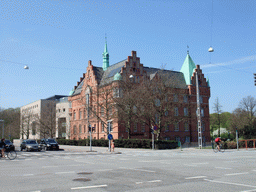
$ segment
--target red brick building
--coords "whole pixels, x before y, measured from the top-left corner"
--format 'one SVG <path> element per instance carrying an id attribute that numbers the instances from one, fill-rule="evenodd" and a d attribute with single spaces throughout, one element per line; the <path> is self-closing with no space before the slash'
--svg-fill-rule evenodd
<path id="1" fill-rule="evenodd" d="M 119 123 L 122 121 L 113 115 L 116 109 L 115 107 L 107 108 L 106 105 L 111 105 L 111 98 L 116 95 L 120 96 L 119 90 L 114 90 L 110 87 L 117 87 L 120 82 L 133 74 L 133 82 L 139 84 L 146 78 L 152 80 L 156 77 L 161 69 L 146 67 L 140 63 L 140 58 L 136 56 L 136 51 L 132 51 L 132 55 L 125 60 L 109 66 L 109 54 L 107 50 L 107 46 L 105 43 L 105 49 L 103 55 L 103 67 L 95 67 L 89 60 L 87 70 L 77 83 L 69 97 L 72 106 L 69 110 L 70 117 L 70 139 L 84 139 L 89 137 L 89 124 L 93 128 L 92 133 L 92 138 L 97 139 L 107 139 L 106 123 L 111 119 L 111 133 L 114 139 L 123 138 L 127 138 L 128 134 L 124 125 Z M 188 53 L 180 71 L 181 72 L 167 70 L 163 70 L 177 82 L 177 86 L 174 90 L 173 97 L 170 102 L 176 102 L 180 101 L 181 105 L 172 110 L 174 114 L 169 114 L 175 116 L 186 116 L 188 112 L 191 116 L 196 117 L 196 79 L 195 72 L 198 72 L 198 80 L 199 84 L 202 121 L 203 142 L 210 142 L 209 104 L 210 90 L 209 81 L 205 79 L 199 65 L 195 66 L 195 64 Z M 174 124 L 172 123 L 162 132 L 160 138 L 168 140 L 179 140 L 183 143 L 198 142 L 197 118 L 184 118 L 184 120 Z M 148 139 L 152 138 L 151 134 L 150 127 L 141 123 L 131 124 L 131 138 L 143 138 Z M 106 97 L 110 103 L 107 103 Z"/>

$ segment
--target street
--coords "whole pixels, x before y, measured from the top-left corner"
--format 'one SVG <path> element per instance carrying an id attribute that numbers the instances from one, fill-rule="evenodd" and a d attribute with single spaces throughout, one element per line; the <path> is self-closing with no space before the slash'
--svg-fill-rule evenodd
<path id="1" fill-rule="evenodd" d="M 141 191 L 249 191 L 256 191 L 256 166 L 255 162 L 256 154 L 256 150 L 228 150 L 223 153 L 215 153 L 211 150 L 187 149 L 181 150 L 157 150 L 153 151 L 148 149 L 114 149 L 121 152 L 121 154 L 106 152 L 107 148 L 93 148 L 96 152 L 86 152 L 90 148 L 82 147 L 68 146 L 61 151 L 31 152 L 18 152 L 17 158 L 11 161 L 7 159 L 0 159 L 1 175 L 0 187 L 6 191 L 45 191 L 49 192 L 58 191 Z"/>

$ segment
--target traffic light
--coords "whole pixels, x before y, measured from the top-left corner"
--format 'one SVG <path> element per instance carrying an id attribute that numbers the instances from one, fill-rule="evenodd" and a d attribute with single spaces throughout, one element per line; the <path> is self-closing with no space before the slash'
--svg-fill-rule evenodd
<path id="1" fill-rule="evenodd" d="M 95 127 L 92 127 L 92 132 L 95 132 Z"/>
<path id="2" fill-rule="evenodd" d="M 91 125 L 89 125 L 88 128 L 89 132 L 91 132 Z"/>
<path id="3" fill-rule="evenodd" d="M 150 130 L 151 134 L 154 134 L 154 131 L 153 126 Z"/>
<path id="4" fill-rule="evenodd" d="M 256 87 L 256 73 L 254 73 L 254 81 Z"/>

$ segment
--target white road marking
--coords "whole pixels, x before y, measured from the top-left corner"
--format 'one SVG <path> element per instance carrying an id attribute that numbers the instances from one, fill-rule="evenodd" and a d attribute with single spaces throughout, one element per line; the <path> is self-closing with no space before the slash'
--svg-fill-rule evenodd
<path id="1" fill-rule="evenodd" d="M 251 190 L 241 191 L 242 192 L 255 192 L 256 190 L 256 189 Z"/>
<path id="2" fill-rule="evenodd" d="M 212 180 L 207 179 L 203 179 L 206 181 L 218 183 L 220 183 L 232 185 L 243 186 L 247 187 L 251 187 L 256 188 L 256 186 L 242 184 L 236 183 L 225 182 Z"/>
<path id="3" fill-rule="evenodd" d="M 233 169 L 231 168 L 219 167 L 214 167 L 217 169 Z"/>
<path id="4" fill-rule="evenodd" d="M 31 159 L 24 159 L 27 160 L 33 160 Z"/>
<path id="5" fill-rule="evenodd" d="M 112 171 L 114 169 L 100 169 L 102 170 L 97 170 L 100 171 Z"/>
<path id="6" fill-rule="evenodd" d="M 44 166 L 41 168 L 48 168 L 57 167 L 59 166 Z"/>
<path id="7" fill-rule="evenodd" d="M 71 188 L 72 190 L 79 189 L 93 188 L 103 187 L 107 187 L 107 185 L 98 185 L 96 186 L 89 186 L 81 187 L 77 187 Z"/>
<path id="8" fill-rule="evenodd" d="M 207 162 L 203 163 L 190 163 L 196 165 L 197 165 L 210 164 Z"/>
<path id="9" fill-rule="evenodd" d="M 136 184 L 142 184 L 144 182 L 136 182 Z"/>
<path id="10" fill-rule="evenodd" d="M 119 167 L 121 169 L 127 169 L 140 171 L 149 172 L 157 172 L 155 171 L 145 170 L 141 169 L 131 168 Z"/>
<path id="11" fill-rule="evenodd" d="M 33 176 L 35 174 L 23 174 L 23 176 Z"/>
<path id="12" fill-rule="evenodd" d="M 197 167 L 197 165 L 188 164 L 184 164 L 184 165 L 193 167 Z"/>
<path id="13" fill-rule="evenodd" d="M 241 175 L 244 174 L 250 174 L 247 172 L 242 172 L 244 173 L 239 173 L 225 174 L 225 176 Z"/>
<path id="14" fill-rule="evenodd" d="M 154 180 L 152 181 L 146 181 L 149 182 L 161 182 L 161 180 Z"/>
<path id="15" fill-rule="evenodd" d="M 61 174 L 72 173 L 76 173 L 73 171 L 69 171 L 71 172 L 57 172 L 54 174 Z"/>
<path id="16" fill-rule="evenodd" d="M 197 176 L 193 177 L 188 177 L 184 179 L 194 179 L 201 178 L 205 178 L 207 176 Z"/>

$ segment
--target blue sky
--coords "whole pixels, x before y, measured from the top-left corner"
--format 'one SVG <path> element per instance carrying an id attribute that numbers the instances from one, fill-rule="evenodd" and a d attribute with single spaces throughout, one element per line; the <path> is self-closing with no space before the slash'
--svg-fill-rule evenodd
<path id="1" fill-rule="evenodd" d="M 210 113 L 213 113 L 213 104 L 218 96 L 223 111 L 231 112 L 237 107 L 241 99 L 249 95 L 255 97 L 255 89 L 253 75 L 256 71 L 255 33 L 256 13 L 255 9 L 256 5 L 256 0 L 180 0 L 129 0 L 121 1 L 113 0 L 109 1 L 85 0 L 2 0 L 0 4 L 0 108 L 20 107 L 34 101 L 56 95 L 67 95 L 86 70 L 88 60 L 92 60 L 92 64 L 96 66 L 102 66 L 102 54 L 104 49 L 105 33 L 107 34 L 108 49 L 110 56 L 110 64 L 114 64 L 130 56 L 132 50 L 137 51 L 137 55 L 145 66 L 158 67 L 165 65 L 166 69 L 179 71 L 186 57 L 188 44 L 190 55 L 195 63 L 200 65 L 203 72 L 209 79 L 211 88 Z M 213 53 L 207 52 L 210 45 L 215 49 Z M 29 65 L 29 70 L 23 70 L 24 64 Z"/>

